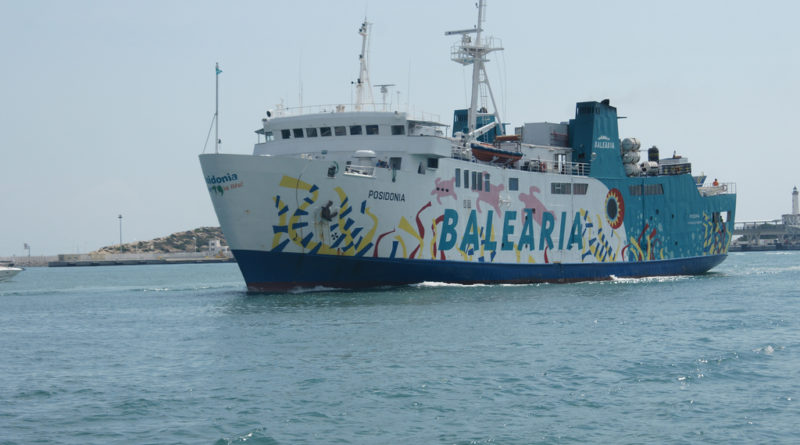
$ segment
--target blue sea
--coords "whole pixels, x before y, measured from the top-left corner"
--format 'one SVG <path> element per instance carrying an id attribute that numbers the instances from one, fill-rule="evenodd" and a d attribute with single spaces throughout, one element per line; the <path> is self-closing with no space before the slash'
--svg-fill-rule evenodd
<path id="1" fill-rule="evenodd" d="M 390 444 L 572 444 L 797 443 L 800 408 L 800 252 L 732 253 L 723 264 L 707 275 L 555 285 L 462 286 L 433 283 L 360 292 L 326 291 L 277 295 L 247 293 L 236 264 L 126 266 L 79 268 L 30 268 L 0 287 L 0 444 Z"/>

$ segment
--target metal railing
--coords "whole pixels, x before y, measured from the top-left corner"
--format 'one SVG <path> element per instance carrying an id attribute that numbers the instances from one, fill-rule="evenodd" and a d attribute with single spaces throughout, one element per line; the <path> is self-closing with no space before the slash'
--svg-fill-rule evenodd
<path id="1" fill-rule="evenodd" d="M 712 196 L 724 194 L 736 194 L 736 183 L 721 183 L 717 185 L 705 186 L 699 187 L 698 190 L 702 196 Z"/>
<path id="2" fill-rule="evenodd" d="M 358 111 L 355 104 L 324 104 L 293 107 L 278 106 L 270 110 L 270 117 L 284 117 L 305 115 L 309 114 L 330 113 L 353 112 Z M 361 105 L 361 111 L 370 112 L 405 112 L 409 120 L 440 122 L 440 115 L 435 113 L 428 113 L 420 111 L 403 110 L 391 103 L 379 103 L 369 103 Z"/>
<path id="3" fill-rule="evenodd" d="M 526 161 L 524 157 L 519 163 L 517 169 L 524 171 L 579 176 L 589 176 L 591 171 L 590 164 L 586 163 L 571 162 L 543 161 L 538 159 Z M 473 155 L 471 149 L 460 144 L 453 144 L 451 148 L 451 158 L 465 160 L 475 160 Z"/>
<path id="4" fill-rule="evenodd" d="M 522 165 L 522 170 L 532 171 L 557 174 L 577 176 L 589 176 L 590 172 L 590 164 L 586 163 L 568 162 L 549 162 L 537 160 L 532 160 L 527 163 Z"/>
<path id="5" fill-rule="evenodd" d="M 754 221 L 742 222 L 738 222 L 734 224 L 734 229 L 738 231 L 764 229 L 772 229 L 782 227 L 784 223 L 779 219 L 774 220 Z"/>

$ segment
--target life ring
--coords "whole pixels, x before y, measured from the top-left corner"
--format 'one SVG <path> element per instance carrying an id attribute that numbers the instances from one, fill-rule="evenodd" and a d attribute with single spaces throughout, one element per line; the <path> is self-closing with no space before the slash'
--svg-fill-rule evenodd
<path id="1" fill-rule="evenodd" d="M 542 172 L 546 172 L 547 170 L 547 164 L 544 162 L 540 162 L 540 171 Z"/>
<path id="2" fill-rule="evenodd" d="M 727 189 L 727 184 L 723 184 L 722 186 L 722 190 L 725 191 L 727 191 L 728 187 Z"/>

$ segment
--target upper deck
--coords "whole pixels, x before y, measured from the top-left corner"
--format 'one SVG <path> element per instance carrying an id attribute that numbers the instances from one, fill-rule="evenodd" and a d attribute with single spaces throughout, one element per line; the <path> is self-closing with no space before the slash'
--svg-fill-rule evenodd
<path id="1" fill-rule="evenodd" d="M 263 120 L 263 127 L 255 132 L 259 135 L 259 140 L 254 149 L 254 155 L 289 155 L 307 152 L 334 152 L 367 149 L 378 152 L 387 151 L 404 151 L 412 153 L 428 153 L 442 151 L 441 155 L 449 155 L 451 142 L 445 137 L 445 125 L 437 122 L 408 119 L 407 114 L 402 112 L 362 112 L 336 112 L 308 114 L 267 118 Z M 434 138 L 416 138 L 420 136 L 431 136 Z"/>

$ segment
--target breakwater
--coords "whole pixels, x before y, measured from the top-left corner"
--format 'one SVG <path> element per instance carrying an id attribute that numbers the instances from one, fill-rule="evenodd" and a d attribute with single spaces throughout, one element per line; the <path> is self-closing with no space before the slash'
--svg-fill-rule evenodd
<path id="1" fill-rule="evenodd" d="M 150 253 L 88 254 L 60 254 L 54 260 L 47 262 L 48 267 L 106 266 L 111 265 L 133 265 L 156 264 L 179 264 L 236 262 L 229 252 L 222 252 L 212 255 L 207 252 L 181 252 L 177 253 Z"/>

